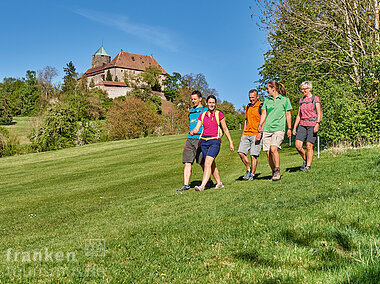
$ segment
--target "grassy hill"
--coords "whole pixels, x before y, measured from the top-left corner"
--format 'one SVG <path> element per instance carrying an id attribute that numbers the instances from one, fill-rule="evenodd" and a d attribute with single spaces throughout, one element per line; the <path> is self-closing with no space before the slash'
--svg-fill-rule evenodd
<path id="1" fill-rule="evenodd" d="M 335 157 L 327 153 L 315 160 L 311 172 L 296 171 L 301 162 L 295 149 L 286 147 L 281 152 L 281 166 L 284 177 L 278 182 L 270 182 L 270 170 L 263 152 L 259 159 L 257 181 L 241 181 L 244 169 L 236 152 L 230 154 L 227 141 L 222 142 L 222 150 L 216 161 L 225 187 L 219 190 L 211 189 L 204 192 L 187 191 L 182 194 L 175 191 L 183 184 L 183 169 L 181 157 L 186 136 L 180 135 L 101 143 L 51 152 L 31 154 L 0 159 L 0 282 L 70 282 L 79 283 L 159 282 L 294 283 L 374 283 L 380 282 L 379 241 L 379 188 L 380 148 L 353 150 Z M 200 184 L 202 171 L 199 166 L 194 166 L 191 186 Z M 237 149 L 240 132 L 232 132 Z"/>

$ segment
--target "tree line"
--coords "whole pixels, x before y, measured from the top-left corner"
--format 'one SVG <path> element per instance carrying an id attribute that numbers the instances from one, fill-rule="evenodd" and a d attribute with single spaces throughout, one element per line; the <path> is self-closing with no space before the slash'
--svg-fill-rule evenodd
<path id="1" fill-rule="evenodd" d="M 293 106 L 297 106 L 300 98 L 299 83 L 308 80 L 314 82 L 313 93 L 319 96 L 322 101 L 323 117 L 320 130 L 320 134 L 323 140 L 330 144 L 344 141 L 354 145 L 364 142 L 378 142 L 380 135 L 380 101 L 379 97 L 380 77 L 380 39 L 379 18 L 380 2 L 376 0 L 335 0 L 327 1 L 313 0 L 309 1 L 293 0 L 281 0 L 277 1 L 263 0 L 255 0 L 258 10 L 252 9 L 252 17 L 259 27 L 267 33 L 269 49 L 264 55 L 265 63 L 260 69 L 261 84 L 273 79 L 282 82 L 287 88 Z"/>
<path id="2" fill-rule="evenodd" d="M 197 88 L 206 96 L 211 94 L 218 95 L 216 90 L 209 87 L 207 80 L 203 74 L 188 74 L 183 76 L 179 73 L 167 74 L 163 83 L 160 77 L 160 71 L 154 67 L 149 67 L 140 74 L 136 75 L 126 72 L 123 80 L 132 90 L 125 95 L 111 100 L 105 91 L 95 87 L 85 76 L 79 76 L 73 63 L 69 62 L 64 69 L 63 84 L 54 84 L 53 80 L 58 74 L 57 68 L 49 66 L 36 72 L 28 70 L 25 77 L 20 79 L 6 77 L 0 85 L 0 124 L 11 124 L 14 116 L 28 116 L 33 117 L 33 125 L 29 134 L 31 145 L 19 145 L 18 139 L 5 128 L 0 126 L 0 156 L 11 155 L 19 153 L 47 151 L 105 141 L 136 138 L 143 136 L 177 134 L 186 132 L 188 128 L 188 110 L 191 106 L 190 93 Z M 230 129 L 236 129 L 243 123 L 244 117 L 241 112 L 236 111 L 232 103 L 225 101 L 220 103 L 221 110 L 225 112 Z M 159 91 L 163 92 L 167 99 L 173 103 L 172 109 L 164 115 L 161 108 L 162 100 L 157 94 Z M 110 80 L 120 80 L 111 76 Z"/>

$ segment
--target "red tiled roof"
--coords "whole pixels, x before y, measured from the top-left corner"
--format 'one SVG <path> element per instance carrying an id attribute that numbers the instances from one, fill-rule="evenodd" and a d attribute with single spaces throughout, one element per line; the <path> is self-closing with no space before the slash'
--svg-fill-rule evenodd
<path id="1" fill-rule="evenodd" d="M 143 71 L 150 66 L 154 66 L 158 67 L 163 74 L 167 73 L 155 59 L 151 56 L 143 55 L 120 51 L 112 61 L 106 65 L 88 69 L 85 73 L 86 75 L 90 75 L 91 73 L 95 73 L 100 71 L 114 67 L 124 68 L 129 69 Z"/>
<path id="2" fill-rule="evenodd" d="M 111 86 L 115 86 L 126 87 L 127 85 L 123 82 L 106 81 L 105 81 L 102 81 L 94 85 L 100 85 Z"/>
<path id="3" fill-rule="evenodd" d="M 163 74 L 167 73 L 161 66 L 153 57 L 152 55 L 150 56 L 137 54 L 121 51 L 120 51 L 116 57 L 108 64 L 107 63 L 107 67 L 120 67 L 124 68 L 144 71 L 147 67 L 151 66 L 155 66 L 159 68 Z"/>
<path id="4" fill-rule="evenodd" d="M 99 72 L 104 70 L 104 67 L 107 65 L 102 65 L 104 66 L 100 66 L 88 69 L 85 73 L 86 75 L 90 75 L 90 74 Z"/>

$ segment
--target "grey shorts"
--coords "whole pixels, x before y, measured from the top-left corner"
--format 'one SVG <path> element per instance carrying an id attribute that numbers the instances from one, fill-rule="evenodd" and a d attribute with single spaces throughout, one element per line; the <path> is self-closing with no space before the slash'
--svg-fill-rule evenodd
<path id="1" fill-rule="evenodd" d="M 201 150 L 200 144 L 200 140 L 199 139 L 195 139 L 187 138 L 185 146 L 183 152 L 183 163 L 189 163 L 193 164 L 193 163 L 195 159 L 198 164 L 203 164 L 203 156 Z"/>
<path id="2" fill-rule="evenodd" d="M 298 126 L 295 140 L 298 140 L 304 142 L 306 139 L 306 142 L 308 142 L 312 144 L 314 144 L 317 136 L 317 133 L 314 133 L 314 126 L 300 126 L 302 125 Z"/>
<path id="3" fill-rule="evenodd" d="M 246 155 L 247 155 L 249 150 L 250 150 L 250 155 L 253 156 L 258 157 L 260 153 L 262 145 L 262 139 L 261 139 L 258 141 L 256 141 L 256 135 L 242 135 L 241 140 L 239 146 L 238 152 L 242 153 Z"/>
<path id="4" fill-rule="evenodd" d="M 285 131 L 277 131 L 273 132 L 263 132 L 263 139 L 262 137 L 263 143 L 263 149 L 264 151 L 268 151 L 270 150 L 270 146 L 275 146 L 281 149 L 281 145 L 284 139 L 285 133 Z"/>

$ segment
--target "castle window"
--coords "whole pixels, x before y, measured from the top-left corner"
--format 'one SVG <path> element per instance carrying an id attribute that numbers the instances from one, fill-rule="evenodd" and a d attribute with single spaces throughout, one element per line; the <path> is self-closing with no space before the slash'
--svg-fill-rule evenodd
<path id="1" fill-rule="evenodd" d="M 135 57 L 133 56 L 132 55 L 132 60 L 135 61 Z"/>

